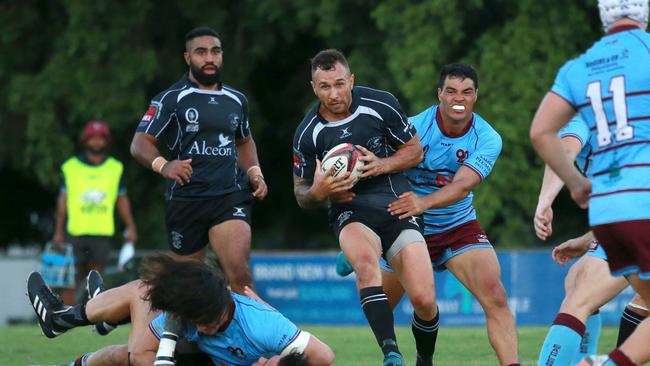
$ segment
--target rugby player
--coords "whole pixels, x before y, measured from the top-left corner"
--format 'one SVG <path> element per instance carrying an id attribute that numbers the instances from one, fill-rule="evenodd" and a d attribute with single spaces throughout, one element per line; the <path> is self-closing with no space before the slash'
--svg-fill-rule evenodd
<path id="1" fill-rule="evenodd" d="M 647 122 L 650 118 L 650 76 L 647 67 L 650 57 L 650 35 L 646 32 L 648 17 L 648 0 L 598 0 L 602 24 L 607 34 L 581 55 L 569 61 L 559 70 L 552 88 L 543 99 L 533 119 L 530 134 L 533 145 L 541 157 L 566 184 L 576 202 L 583 208 L 589 207 L 589 220 L 593 233 L 606 252 L 611 273 L 616 276 L 625 276 L 645 301 L 650 304 L 650 163 L 650 130 Z M 590 138 L 592 149 L 588 179 L 583 177 L 564 154 L 558 132 L 577 111 L 594 133 Z M 585 358 L 584 364 L 611 365 L 637 365 L 650 360 L 650 322 L 646 319 L 624 343 L 606 356 Z"/>
<path id="2" fill-rule="evenodd" d="M 420 326 L 413 329 L 418 355 L 417 365 L 430 365 L 437 332 L 437 314 L 431 265 L 421 232 L 422 220 L 414 215 L 401 220 L 387 213 L 388 204 L 410 188 L 402 171 L 417 164 L 423 157 L 421 144 L 414 128 L 408 121 L 395 97 L 388 92 L 354 85 L 355 79 L 343 54 L 337 50 L 327 49 L 316 54 L 311 62 L 311 85 L 319 101 L 307 114 L 296 130 L 293 147 L 294 156 L 293 169 L 294 193 L 299 205 L 304 208 L 315 208 L 330 202 L 329 221 L 342 249 L 357 274 L 356 279 L 363 311 L 384 356 L 384 366 L 402 366 L 403 360 L 395 335 L 392 312 L 382 286 L 379 258 L 383 257 L 393 266 L 414 307 L 414 321 Z M 331 170 L 323 173 L 320 161 L 330 149 L 342 143 L 351 143 L 357 147 L 365 164 L 360 170 L 360 181 L 354 186 L 355 177 L 348 172 L 334 177 Z"/>
<path id="3" fill-rule="evenodd" d="M 138 162 L 163 176 L 168 182 L 166 197 L 166 222 L 169 247 L 174 254 L 187 259 L 202 259 L 208 242 L 215 252 L 230 284 L 235 292 L 242 293 L 245 286 L 254 287 L 249 263 L 251 240 L 251 212 L 253 198 L 260 200 L 266 196 L 267 188 L 258 160 L 256 145 L 250 133 L 248 101 L 244 94 L 222 82 L 223 50 L 219 35 L 209 27 L 200 27 L 189 31 L 185 37 L 185 51 L 183 55 L 189 70 L 180 80 L 154 98 L 138 126 L 131 145 L 131 152 Z M 173 160 L 167 161 L 156 147 L 161 138 Z M 161 357 L 170 357 L 173 349 L 161 350 Z M 172 331 L 179 326 L 170 324 L 168 330 Z M 160 361 L 157 365 L 171 364 Z"/>
<path id="4" fill-rule="evenodd" d="M 179 261 L 166 254 L 156 254 L 143 259 L 141 279 L 96 295 L 84 305 L 76 305 L 74 314 L 60 311 L 66 308 L 51 292 L 37 272 L 31 274 L 28 283 L 28 295 L 32 304 L 36 302 L 42 305 L 35 307 L 43 333 L 49 337 L 56 336 L 72 328 L 102 321 L 116 322 L 130 316 L 132 324 L 128 345 L 109 346 L 93 353 L 84 355 L 70 365 L 77 366 L 114 365 L 152 365 L 159 343 L 169 341 L 170 334 L 163 331 L 164 320 L 169 316 L 176 316 L 184 326 L 180 332 L 181 338 L 193 343 L 217 365 L 281 365 L 307 358 L 310 365 L 330 365 L 335 358 L 329 347 L 310 334 L 300 330 L 291 322 L 274 309 L 262 302 L 229 291 L 225 279 L 204 263 L 197 261 Z M 299 353 L 305 357 L 292 355 L 283 363 L 282 359 L 292 353 Z"/>

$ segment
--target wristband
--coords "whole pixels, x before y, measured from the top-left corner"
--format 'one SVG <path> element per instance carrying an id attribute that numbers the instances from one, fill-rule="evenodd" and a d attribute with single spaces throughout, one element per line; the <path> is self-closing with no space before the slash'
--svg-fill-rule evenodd
<path id="1" fill-rule="evenodd" d="M 261 175 L 261 169 L 258 165 L 254 165 L 250 167 L 249 167 L 246 172 L 246 174 L 250 174 L 249 173 L 252 169 L 256 168 L 260 170 L 260 174 L 258 175 Z"/>
<path id="2" fill-rule="evenodd" d="M 152 161 L 151 166 L 151 167 L 154 172 L 161 173 L 163 168 L 166 164 L 168 161 L 164 158 L 165 157 L 159 156 Z"/>

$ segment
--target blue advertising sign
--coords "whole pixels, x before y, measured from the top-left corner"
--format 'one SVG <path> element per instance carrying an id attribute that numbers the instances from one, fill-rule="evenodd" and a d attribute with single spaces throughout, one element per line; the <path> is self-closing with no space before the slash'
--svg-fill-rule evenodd
<path id="1" fill-rule="evenodd" d="M 366 325 L 366 320 L 360 307 L 354 274 L 344 278 L 338 276 L 335 271 L 336 253 L 314 254 L 253 254 L 251 261 L 252 269 L 259 295 L 295 322 L 303 324 L 334 325 Z M 564 278 L 569 267 L 562 267 L 552 262 L 548 251 L 502 251 L 497 253 L 501 266 L 502 280 L 508 296 L 508 303 L 515 316 L 518 325 L 550 325 L 556 315 L 564 295 Z M 449 272 L 435 273 L 436 296 L 441 315 L 440 321 L 443 326 L 477 326 L 485 324 L 485 316 L 479 303 L 465 287 Z M 604 325 L 617 325 L 621 313 L 635 293 L 629 288 L 600 309 Z M 410 325 L 413 309 L 405 296 L 395 310 L 395 324 Z"/>

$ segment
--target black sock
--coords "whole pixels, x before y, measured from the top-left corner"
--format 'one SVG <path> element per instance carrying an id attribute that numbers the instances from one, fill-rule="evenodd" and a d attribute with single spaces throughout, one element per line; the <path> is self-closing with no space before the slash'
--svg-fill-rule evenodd
<path id="1" fill-rule="evenodd" d="M 439 318 L 439 311 L 434 318 L 428 321 L 420 319 L 417 314 L 413 313 L 412 330 L 415 340 L 418 357 L 425 361 L 431 360 L 435 350 L 435 346 L 438 332 Z"/>
<path id="2" fill-rule="evenodd" d="M 616 347 L 618 348 L 633 332 L 636 328 L 646 317 L 638 314 L 627 307 L 626 307 L 621 316 L 618 336 L 617 343 Z"/>
<path id="3" fill-rule="evenodd" d="M 369 324 L 384 354 L 391 352 L 399 352 L 396 341 L 393 322 L 394 322 L 392 310 L 389 305 L 388 300 L 381 286 L 376 287 L 368 287 L 360 290 L 360 299 L 362 308 Z"/>
<path id="4" fill-rule="evenodd" d="M 54 321 L 57 325 L 67 329 L 70 329 L 75 327 L 88 325 L 92 324 L 87 318 L 85 308 L 87 304 L 79 304 L 74 306 L 70 307 L 64 312 L 56 314 L 53 318 Z"/>

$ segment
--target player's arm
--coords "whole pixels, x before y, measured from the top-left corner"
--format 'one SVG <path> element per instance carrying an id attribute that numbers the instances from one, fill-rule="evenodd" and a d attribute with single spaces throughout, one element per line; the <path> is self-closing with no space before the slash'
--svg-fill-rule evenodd
<path id="1" fill-rule="evenodd" d="M 554 93 L 549 92 L 542 101 L 534 117 L 530 131 L 530 137 L 534 148 L 542 158 L 565 183 L 571 191 L 572 196 L 581 208 L 587 208 L 589 194 L 591 190 L 591 184 L 573 165 L 563 152 L 562 142 L 558 136 L 558 132 L 562 126 L 566 124 L 575 113 L 573 108 L 565 99 Z"/>
<path id="2" fill-rule="evenodd" d="M 130 346 L 130 361 L 132 366 L 150 366 L 154 364 L 156 354 L 160 342 L 149 327 L 145 327 L 140 334 L 134 334 L 132 338 L 132 342 Z"/>
<path id="3" fill-rule="evenodd" d="M 65 239 L 64 231 L 65 221 L 66 223 L 67 209 L 66 203 L 67 201 L 67 191 L 61 190 L 58 196 L 57 200 L 56 209 L 55 226 L 55 230 L 54 235 L 52 241 L 57 246 L 62 246 Z"/>
<path id="4" fill-rule="evenodd" d="M 119 215 L 124 223 L 126 230 L 124 237 L 127 241 L 136 242 L 137 240 L 137 231 L 135 223 L 133 217 L 131 209 L 130 201 L 126 194 L 120 194 L 117 199 L 117 210 Z"/>
<path id="5" fill-rule="evenodd" d="M 256 199 L 263 199 L 267 196 L 268 189 L 261 169 L 259 163 L 256 145 L 254 140 L 250 134 L 246 138 L 236 140 L 237 160 L 238 165 L 241 170 L 247 173 L 249 177 L 252 186 L 254 190 L 253 195 Z"/>
<path id="6" fill-rule="evenodd" d="M 536 234 L 543 241 L 552 234 L 552 218 L 553 220 L 552 204 L 560 191 L 564 184 L 548 165 L 546 165 L 544 171 L 543 179 L 534 218 L 534 226 Z M 573 136 L 564 136 L 561 140 L 566 155 L 572 163 L 576 158 L 582 148 L 582 144 L 580 140 Z"/>
<path id="7" fill-rule="evenodd" d="M 472 190 L 481 183 L 481 178 L 477 172 L 466 166 L 461 166 L 454 176 L 451 182 L 440 189 L 427 195 L 421 197 L 412 192 L 406 192 L 400 195 L 398 199 L 390 204 L 388 209 L 391 215 L 399 215 L 400 220 L 401 219 L 422 214 L 425 210 L 445 207 L 457 202 L 467 197 Z"/>
<path id="8" fill-rule="evenodd" d="M 423 160 L 424 155 L 420 140 L 416 133 L 412 138 L 405 143 L 397 146 L 397 151 L 391 156 L 381 159 L 361 145 L 355 145 L 361 152 L 359 160 L 366 162 L 359 170 L 361 173 L 358 178 L 365 178 L 375 176 L 400 172 L 415 166 Z"/>
<path id="9" fill-rule="evenodd" d="M 595 235 L 590 231 L 585 234 L 577 238 L 571 239 L 555 247 L 552 252 L 552 257 L 555 262 L 562 265 L 569 263 L 575 258 L 582 256 L 588 251 L 591 244 L 595 239 Z"/>
<path id="10" fill-rule="evenodd" d="M 294 350 L 303 353 L 309 361 L 309 364 L 315 366 L 328 366 L 334 363 L 335 356 L 330 347 L 316 337 L 305 331 L 301 331 L 301 335 L 292 343 L 286 347 L 282 354 L 284 356 Z M 306 345 L 300 344 L 306 340 Z M 300 338 L 304 338 L 304 340 Z"/>
<path id="11" fill-rule="evenodd" d="M 294 187 L 294 194 L 300 207 L 305 208 L 315 208 L 321 206 L 327 200 L 330 195 L 350 190 L 354 186 L 355 178 L 351 176 L 348 171 L 335 177 L 331 176 L 334 170 L 334 165 L 326 172 L 322 172 L 321 164 L 320 160 L 316 160 L 316 165 L 313 179 L 309 179 L 300 177 L 294 173 L 293 177 Z"/>
<path id="12" fill-rule="evenodd" d="M 192 174 L 191 159 L 181 160 L 175 160 L 167 161 L 161 154 L 156 146 L 158 140 L 155 136 L 142 132 L 136 132 L 133 138 L 130 148 L 131 155 L 142 165 L 160 174 L 167 179 L 176 181 L 179 185 L 183 185 L 189 182 Z"/>

